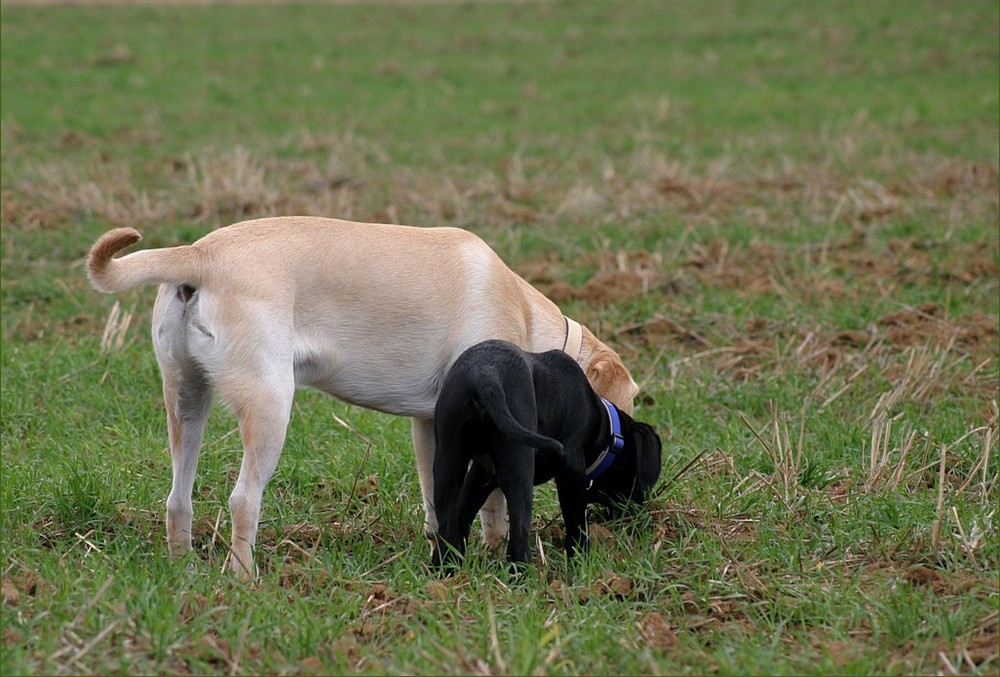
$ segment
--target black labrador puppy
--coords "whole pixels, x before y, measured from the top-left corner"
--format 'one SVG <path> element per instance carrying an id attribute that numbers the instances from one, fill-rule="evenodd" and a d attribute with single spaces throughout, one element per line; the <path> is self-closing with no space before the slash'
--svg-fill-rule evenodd
<path id="1" fill-rule="evenodd" d="M 528 531 L 532 516 L 533 486 L 554 478 L 566 529 L 567 555 L 587 547 L 586 505 L 595 501 L 613 508 L 642 502 L 661 474 L 661 442 L 653 428 L 630 417 L 596 394 L 576 360 L 559 350 L 531 354 L 506 341 L 490 340 L 475 345 L 461 354 L 446 375 L 435 408 L 436 449 L 433 468 L 435 509 L 440 520 L 431 567 L 451 567 L 462 557 L 472 521 L 490 493 L 499 486 L 507 499 L 510 527 L 507 559 L 515 565 L 531 561 Z"/>

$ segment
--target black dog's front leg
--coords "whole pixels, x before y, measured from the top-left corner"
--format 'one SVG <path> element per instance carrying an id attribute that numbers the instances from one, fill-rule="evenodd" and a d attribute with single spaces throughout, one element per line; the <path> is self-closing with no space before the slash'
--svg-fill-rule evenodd
<path id="1" fill-rule="evenodd" d="M 556 475 L 557 492 L 566 530 L 565 546 L 568 558 L 572 558 L 574 552 L 586 552 L 589 543 L 587 531 L 586 514 L 586 507 L 587 503 L 585 479 L 580 473 L 567 470 Z"/>

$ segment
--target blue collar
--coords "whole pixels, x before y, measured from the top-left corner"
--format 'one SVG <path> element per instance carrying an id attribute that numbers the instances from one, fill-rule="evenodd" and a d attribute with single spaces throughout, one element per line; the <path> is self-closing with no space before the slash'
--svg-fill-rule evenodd
<path id="1" fill-rule="evenodd" d="M 587 488 L 589 489 L 595 479 L 601 475 L 611 464 L 624 446 L 624 441 L 621 431 L 621 426 L 617 408 L 608 400 L 600 398 L 607 411 L 611 427 L 612 438 L 609 444 L 601 453 L 591 466 L 586 471 Z"/>

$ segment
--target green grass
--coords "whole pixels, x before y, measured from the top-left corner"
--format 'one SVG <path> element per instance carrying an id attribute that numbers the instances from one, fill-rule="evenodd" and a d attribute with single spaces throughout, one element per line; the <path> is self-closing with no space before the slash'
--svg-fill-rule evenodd
<path id="1" fill-rule="evenodd" d="M 998 668 L 997 402 L 998 376 L 998 9 L 988 2 L 766 3 L 623 2 L 43 7 L 5 3 L 0 10 L 2 315 L 0 319 L 2 634 L 0 673 L 737 674 L 995 674 Z M 110 226 L 136 225 L 150 247 L 187 242 L 238 219 L 285 212 L 470 228 L 488 240 L 507 262 L 620 351 L 643 388 L 637 416 L 657 427 L 664 440 L 664 475 L 647 512 L 615 523 L 593 513 L 593 550 L 567 569 L 554 487 L 537 490 L 535 565 L 519 580 L 508 577 L 499 556 L 474 545 L 462 574 L 442 582 L 430 574 L 408 422 L 300 392 L 279 470 L 267 489 L 258 547 L 260 583 L 243 587 L 222 571 L 229 531 L 227 502 L 242 455 L 233 417 L 220 406 L 210 422 L 195 488 L 195 552 L 182 563 L 166 559 L 163 509 L 171 475 L 159 378 L 148 336 L 152 289 L 106 298 L 89 289 L 81 261 L 93 240 Z M 114 303 L 134 315 L 117 346 L 102 350 L 102 336 Z"/>

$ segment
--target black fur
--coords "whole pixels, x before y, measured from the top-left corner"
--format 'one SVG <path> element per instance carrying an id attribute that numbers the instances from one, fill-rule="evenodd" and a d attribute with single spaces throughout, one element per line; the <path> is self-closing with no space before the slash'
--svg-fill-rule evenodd
<path id="1" fill-rule="evenodd" d="M 586 469 L 610 443 L 611 425 L 605 407 L 575 360 L 560 350 L 530 354 L 507 342 L 493 340 L 480 343 L 463 352 L 447 373 L 435 408 L 434 504 L 440 522 L 431 566 L 451 565 L 462 556 L 473 519 L 489 494 L 499 486 L 507 499 L 510 523 L 507 557 L 511 563 L 527 563 L 532 559 L 528 533 L 532 514 L 533 486 L 554 478 L 566 529 L 567 555 L 587 547 L 586 505 L 596 501 L 616 510 L 633 503 L 643 503 L 661 472 L 661 442 L 653 428 L 619 411 L 624 447 L 610 466 L 587 489 Z"/>

